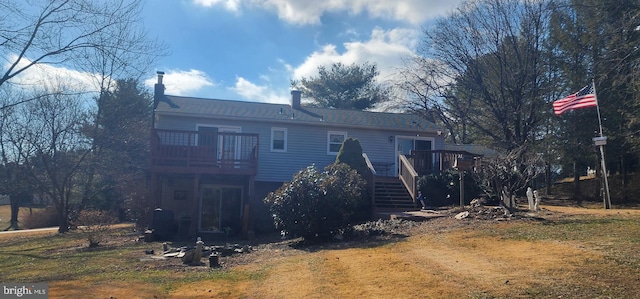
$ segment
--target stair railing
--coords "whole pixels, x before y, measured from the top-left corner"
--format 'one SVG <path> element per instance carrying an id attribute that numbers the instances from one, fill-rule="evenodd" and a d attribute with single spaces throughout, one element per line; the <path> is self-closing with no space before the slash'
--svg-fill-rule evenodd
<path id="1" fill-rule="evenodd" d="M 417 187 L 418 173 L 415 171 L 413 166 L 406 156 L 400 153 L 399 158 L 399 177 L 405 187 L 409 192 L 415 204 L 416 203 L 417 197 Z"/>
<path id="2" fill-rule="evenodd" d="M 373 175 L 376 175 L 376 171 L 375 168 L 372 163 L 368 157 L 369 156 L 365 153 L 362 153 L 362 155 L 365 160 L 367 166 Z"/>
<path id="3" fill-rule="evenodd" d="M 371 207 L 375 207 L 375 197 L 376 171 L 372 163 L 368 157 L 366 153 L 362 153 L 362 155 L 364 159 L 369 170 L 367 174 L 364 179 L 366 180 L 371 204 Z"/>

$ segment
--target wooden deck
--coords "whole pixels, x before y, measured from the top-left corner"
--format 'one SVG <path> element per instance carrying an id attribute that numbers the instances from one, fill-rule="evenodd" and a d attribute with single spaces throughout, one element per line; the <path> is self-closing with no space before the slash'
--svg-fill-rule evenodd
<path id="1" fill-rule="evenodd" d="M 150 166 L 152 171 L 157 172 L 180 173 L 223 174 L 256 175 L 258 163 L 258 134 L 215 132 L 204 132 L 169 130 L 161 130 L 157 129 L 152 131 L 151 146 L 151 157 Z"/>

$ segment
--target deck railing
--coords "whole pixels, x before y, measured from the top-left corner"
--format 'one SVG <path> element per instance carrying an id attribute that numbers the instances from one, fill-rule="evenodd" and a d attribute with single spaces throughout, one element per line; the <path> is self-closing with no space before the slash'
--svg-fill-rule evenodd
<path id="1" fill-rule="evenodd" d="M 155 129 L 152 133 L 151 144 L 151 167 L 170 169 L 189 172 L 194 171 L 201 172 L 224 173 L 230 171 L 256 173 L 258 157 L 258 134 L 221 132 L 205 132 Z"/>
<path id="2" fill-rule="evenodd" d="M 412 199 L 416 202 L 417 194 L 417 187 L 418 173 L 415 171 L 413 166 L 406 156 L 399 154 L 399 177 L 410 194 Z"/>
<path id="3" fill-rule="evenodd" d="M 369 171 L 368 172 L 364 177 L 364 178 L 367 183 L 367 187 L 369 194 L 371 205 L 374 206 L 375 204 L 375 188 L 377 171 L 366 153 L 362 153 L 362 155 Z"/>
<path id="4" fill-rule="evenodd" d="M 475 155 L 465 152 L 457 151 L 435 150 L 414 150 L 406 157 L 415 170 L 419 175 L 423 175 L 437 173 L 453 168 L 461 161 L 469 162 L 470 161 L 476 166 L 478 166 L 480 155 Z"/>

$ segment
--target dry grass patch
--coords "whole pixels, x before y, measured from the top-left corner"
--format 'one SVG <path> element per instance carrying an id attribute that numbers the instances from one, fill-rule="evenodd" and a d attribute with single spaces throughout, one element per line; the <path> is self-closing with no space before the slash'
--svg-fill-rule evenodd
<path id="1" fill-rule="evenodd" d="M 456 220 L 450 217 L 429 220 L 418 225 L 402 227 L 398 235 L 388 235 L 297 247 L 292 246 L 293 241 L 274 240 L 257 244 L 253 253 L 221 258 L 223 268 L 193 267 L 183 265 L 179 259 L 145 260 L 144 250 L 154 249 L 159 253 L 162 243 L 137 243 L 129 228 L 114 229 L 105 244 L 88 250 L 86 241 L 80 234 L 50 235 L 0 235 L 0 267 L 3 271 L 3 281 L 30 282 L 49 282 L 52 298 L 80 298 L 87 294 L 98 298 L 393 298 L 634 298 L 640 291 L 640 210 L 604 210 L 545 206 L 545 210 L 531 217 L 522 217 L 504 221 L 473 219 Z"/>
<path id="2" fill-rule="evenodd" d="M 10 212 L 10 205 L 0 205 L 0 231 L 5 229 L 9 226 L 11 213 Z"/>

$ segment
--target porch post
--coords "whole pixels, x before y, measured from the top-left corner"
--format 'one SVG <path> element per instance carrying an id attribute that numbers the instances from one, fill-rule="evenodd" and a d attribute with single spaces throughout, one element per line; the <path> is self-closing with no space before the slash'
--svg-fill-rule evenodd
<path id="1" fill-rule="evenodd" d="M 201 175 L 196 173 L 194 176 L 194 183 L 193 190 L 195 207 L 191 209 L 191 219 L 190 236 L 196 236 L 198 232 L 199 220 L 201 205 L 201 197 L 199 192 L 199 188 Z"/>
<path id="2" fill-rule="evenodd" d="M 161 206 L 161 192 L 159 192 L 159 188 L 163 184 L 159 183 L 161 184 L 158 183 L 159 177 L 157 173 L 153 172 L 152 172 L 151 176 L 150 195 L 152 198 L 154 206 L 153 209 L 157 208 Z"/>
<path id="3" fill-rule="evenodd" d="M 148 227 L 152 227 L 153 223 L 153 211 L 157 208 L 161 206 L 161 198 L 162 194 L 159 188 L 163 185 L 158 183 L 159 179 L 159 175 L 155 172 L 152 172 L 151 175 L 148 195 L 150 196 L 150 200 L 147 201 L 147 204 L 152 205 L 145 214 L 145 222 Z"/>
<path id="4" fill-rule="evenodd" d="M 252 238 L 254 231 L 254 220 L 251 216 L 251 207 L 253 203 L 256 199 L 255 198 L 255 179 L 253 175 L 250 175 L 248 185 L 248 202 L 244 206 L 243 212 L 242 233 L 248 238 Z"/>

